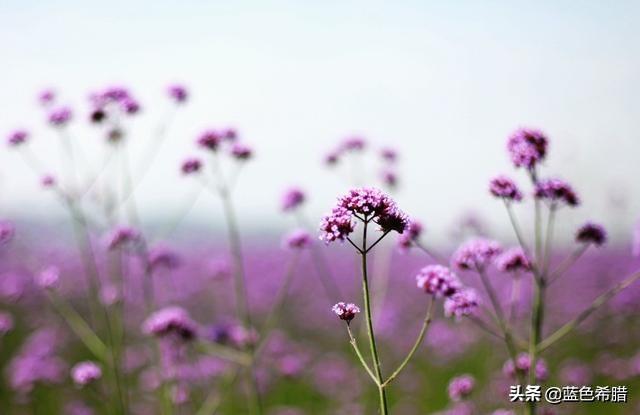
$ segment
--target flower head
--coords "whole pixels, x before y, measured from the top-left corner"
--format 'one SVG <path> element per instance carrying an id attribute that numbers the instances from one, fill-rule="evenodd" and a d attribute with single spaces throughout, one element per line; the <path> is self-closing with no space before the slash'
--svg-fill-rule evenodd
<path id="1" fill-rule="evenodd" d="M 395 205 L 392 199 L 378 189 L 374 188 L 358 188 L 351 190 L 345 195 L 338 199 L 338 205 L 352 213 L 364 217 L 375 217 L 385 213 L 387 210 Z"/>
<path id="2" fill-rule="evenodd" d="M 380 154 L 381 158 L 387 162 L 393 163 L 393 162 L 397 161 L 398 155 L 397 151 L 395 149 L 388 147 L 384 147 L 380 152 Z"/>
<path id="3" fill-rule="evenodd" d="M 201 133 L 197 140 L 197 145 L 205 149 L 213 151 L 217 150 L 222 140 L 222 137 L 218 131 L 209 129 Z"/>
<path id="4" fill-rule="evenodd" d="M 349 137 L 344 140 L 340 148 L 347 151 L 359 151 L 364 149 L 366 145 L 366 141 L 364 138 L 357 136 L 352 136 L 354 137 Z"/>
<path id="5" fill-rule="evenodd" d="M 495 261 L 496 267 L 503 272 L 508 272 L 531 271 L 531 262 L 521 247 L 515 247 L 507 250 L 498 256 Z"/>
<path id="6" fill-rule="evenodd" d="M 448 392 L 449 396 L 452 401 L 457 402 L 470 395 L 474 388 L 475 384 L 475 380 L 472 375 L 465 374 L 460 376 L 453 378 L 450 382 L 448 386 Z"/>
<path id="7" fill-rule="evenodd" d="M 545 200 L 553 204 L 562 203 L 568 206 L 573 207 L 579 205 L 580 201 L 572 186 L 568 183 L 559 179 L 546 179 L 538 182 L 535 187 L 534 196 L 539 199 Z"/>
<path id="8" fill-rule="evenodd" d="M 162 245 L 158 245 L 151 249 L 148 254 L 148 261 L 150 268 L 154 270 L 158 268 L 174 269 L 178 268 L 181 264 L 181 260 L 179 255 L 173 250 L 167 247 Z"/>
<path id="9" fill-rule="evenodd" d="M 202 162 L 198 158 L 192 157 L 185 160 L 184 160 L 181 166 L 181 170 L 183 174 L 187 175 L 195 173 L 199 171 L 201 171 L 200 170 L 202 166 Z"/>
<path id="10" fill-rule="evenodd" d="M 182 85 L 175 84 L 169 86 L 167 90 L 168 95 L 172 99 L 177 103 L 185 103 L 188 98 L 188 92 L 186 88 Z"/>
<path id="11" fill-rule="evenodd" d="M 71 376 L 75 384 L 79 386 L 84 386 L 93 382 L 101 378 L 102 376 L 102 371 L 100 367 L 95 363 L 90 361 L 85 361 L 77 364 L 71 369 Z"/>
<path id="12" fill-rule="evenodd" d="M 248 146 L 244 144 L 236 142 L 232 144 L 231 150 L 231 154 L 234 159 L 241 161 L 245 161 L 251 158 L 253 154 L 253 150 Z"/>
<path id="13" fill-rule="evenodd" d="M 143 324 L 143 332 L 146 334 L 161 337 L 172 334 L 176 334 L 183 339 L 189 340 L 195 337 L 197 332 L 197 325 L 190 317 L 186 310 L 177 306 L 169 306 L 153 313 L 147 318 Z"/>
<path id="14" fill-rule="evenodd" d="M 333 165 L 337 164 L 338 160 L 339 160 L 340 152 L 336 151 L 331 151 L 331 152 L 324 156 L 324 163 L 328 166 L 333 166 Z"/>
<path id="15" fill-rule="evenodd" d="M 420 270 L 416 277 L 417 287 L 422 289 L 428 294 L 434 295 L 436 298 L 445 297 L 449 297 L 460 290 L 462 286 L 457 276 L 447 267 L 440 265 L 428 265 Z"/>
<path id="16" fill-rule="evenodd" d="M 284 194 L 282 198 L 281 205 L 282 210 L 286 212 L 295 210 L 298 207 L 303 204 L 306 198 L 305 193 L 301 189 L 297 188 L 292 188 L 287 190 Z"/>
<path id="17" fill-rule="evenodd" d="M 43 105 L 48 105 L 52 103 L 55 99 L 55 93 L 56 92 L 51 89 L 44 89 L 39 93 L 38 97 L 38 101 Z"/>
<path id="18" fill-rule="evenodd" d="M 423 225 L 419 221 L 415 220 L 409 220 L 406 231 L 401 234 L 398 238 L 398 245 L 401 250 L 407 250 L 411 247 L 414 242 L 418 241 L 423 231 Z"/>
<path id="19" fill-rule="evenodd" d="M 2 337 L 13 329 L 14 325 L 13 317 L 9 313 L 0 311 L 0 337 Z"/>
<path id="20" fill-rule="evenodd" d="M 378 216 L 376 222 L 380 227 L 380 231 L 386 232 L 395 231 L 402 234 L 407 227 L 409 222 L 408 216 L 402 211 L 394 205 L 387 209 L 386 212 Z"/>
<path id="21" fill-rule="evenodd" d="M 395 188 L 398 184 L 398 177 L 394 170 L 388 169 L 384 169 L 381 173 L 381 178 L 383 183 L 390 188 Z"/>
<path id="22" fill-rule="evenodd" d="M 496 256 L 502 252 L 502 248 L 498 242 L 482 238 L 476 238 L 468 241 L 459 247 L 457 251 L 453 254 L 452 261 L 457 268 L 463 270 L 467 270 L 484 269 Z"/>
<path id="23" fill-rule="evenodd" d="M 525 352 L 522 352 L 516 358 L 515 363 L 510 359 L 504 364 L 503 369 L 504 374 L 512 378 L 516 378 L 519 373 L 525 376 L 528 375 L 531 365 L 531 360 L 529 354 Z M 535 373 L 537 380 L 542 381 L 546 380 L 548 376 L 548 369 L 546 363 L 543 359 L 537 359 Z"/>
<path id="24" fill-rule="evenodd" d="M 64 126 L 71 120 L 72 116 L 72 112 L 70 108 L 66 107 L 61 107 L 52 110 L 49 114 L 48 119 L 50 124 L 54 126 L 60 127 Z"/>
<path id="25" fill-rule="evenodd" d="M 40 288 L 45 289 L 52 289 L 58 286 L 60 278 L 60 273 L 59 269 L 55 266 L 49 266 L 36 275 L 36 283 Z"/>
<path id="26" fill-rule="evenodd" d="M 142 236 L 139 231 L 133 228 L 126 226 L 119 226 L 114 229 L 108 236 L 107 241 L 107 246 L 109 250 L 113 250 L 140 242 L 142 238 Z"/>
<path id="27" fill-rule="evenodd" d="M 477 294 L 474 289 L 468 288 L 458 290 L 444 301 L 444 313 L 446 317 L 451 317 L 460 318 L 464 316 L 473 315 L 480 304 Z"/>
<path id="28" fill-rule="evenodd" d="M 7 141 L 9 146 L 16 147 L 26 142 L 28 138 L 29 133 L 25 130 L 15 130 L 8 136 Z"/>
<path id="29" fill-rule="evenodd" d="M 13 224 L 8 221 L 0 221 L 0 246 L 8 244 L 12 240 L 15 235 L 15 228 Z"/>
<path id="30" fill-rule="evenodd" d="M 348 324 L 354 318 L 356 314 L 360 313 L 360 309 L 354 303 L 349 303 L 339 302 L 332 307 L 332 311 L 342 320 L 345 320 Z"/>
<path id="31" fill-rule="evenodd" d="M 521 201 L 523 196 L 521 192 L 518 188 L 515 182 L 509 178 L 505 176 L 497 176 L 490 181 L 489 190 L 492 195 L 509 201 Z"/>
<path id="32" fill-rule="evenodd" d="M 325 216 L 322 220 L 320 226 L 320 239 L 327 243 L 339 240 L 343 241 L 354 231 L 355 225 L 351 214 L 347 209 L 340 207 L 335 207 L 332 211 L 330 215 Z"/>
<path id="33" fill-rule="evenodd" d="M 532 169 L 545 158 L 547 151 L 548 143 L 548 139 L 541 131 L 533 129 L 523 128 L 514 132 L 508 139 L 507 148 L 513 163 L 516 167 L 523 167 L 528 169 Z"/>
<path id="34" fill-rule="evenodd" d="M 56 182 L 55 178 L 53 175 L 49 174 L 45 174 L 45 175 L 41 177 L 41 181 L 40 182 L 43 187 L 48 188 L 55 186 Z"/>
<path id="35" fill-rule="evenodd" d="M 123 111 L 127 114 L 132 115 L 137 113 L 140 111 L 141 107 L 138 101 L 130 97 L 128 97 L 119 102 Z"/>
<path id="36" fill-rule="evenodd" d="M 291 232 L 285 236 L 283 246 L 293 249 L 303 249 L 308 247 L 311 245 L 312 241 L 311 235 L 305 230 L 301 229 L 298 229 Z"/>
<path id="37" fill-rule="evenodd" d="M 601 225 L 589 222 L 587 222 L 579 228 L 576 234 L 576 241 L 580 243 L 593 244 L 598 246 L 602 245 L 606 242 L 607 238 L 607 233 L 604 227 Z"/>

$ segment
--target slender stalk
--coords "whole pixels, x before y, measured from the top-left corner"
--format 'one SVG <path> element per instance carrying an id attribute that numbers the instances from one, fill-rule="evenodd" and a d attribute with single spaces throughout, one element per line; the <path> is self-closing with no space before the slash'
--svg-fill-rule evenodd
<path id="1" fill-rule="evenodd" d="M 422 343 L 428 328 L 432 319 L 433 306 L 435 302 L 432 297 L 429 302 L 429 303 L 422 327 L 416 340 L 410 351 L 402 362 L 398 367 L 387 379 L 382 385 L 383 388 L 390 384 L 402 371 L 407 365 L 411 359 Z"/>
<path id="2" fill-rule="evenodd" d="M 432 259 L 433 260 L 438 263 L 442 265 L 446 265 L 447 261 L 442 257 L 438 254 L 434 252 L 430 249 L 425 246 L 422 242 L 418 241 L 414 241 L 413 244 Z"/>
<path id="3" fill-rule="evenodd" d="M 365 316 L 370 347 L 371 355 L 373 362 L 376 377 L 380 386 L 378 386 L 380 410 L 381 415 L 386 415 L 389 413 L 385 388 L 381 386 L 383 382 L 380 360 L 378 354 L 375 337 L 371 309 L 370 292 L 369 287 L 367 265 L 367 232 L 368 220 L 364 220 L 364 225 L 362 247 L 360 252 L 361 256 L 362 277 L 363 281 L 363 295 L 365 310 Z"/>
<path id="4" fill-rule="evenodd" d="M 357 342 L 351 330 L 349 323 L 347 323 L 347 331 L 350 339 L 350 343 L 353 349 L 361 364 L 376 385 L 380 387 L 379 380 L 370 368 L 363 356 L 357 344 Z"/>
<path id="5" fill-rule="evenodd" d="M 557 268 L 550 273 L 548 285 L 550 285 L 554 283 L 561 278 L 570 267 L 574 265 L 583 254 L 587 251 L 591 244 L 583 244 L 573 252 L 566 258 L 562 262 Z"/>

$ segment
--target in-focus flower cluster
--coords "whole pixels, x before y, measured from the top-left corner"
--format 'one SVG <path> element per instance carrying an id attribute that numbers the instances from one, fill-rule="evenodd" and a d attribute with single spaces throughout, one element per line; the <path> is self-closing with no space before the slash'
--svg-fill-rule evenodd
<path id="1" fill-rule="evenodd" d="M 547 154 L 548 140 L 546 136 L 541 131 L 527 128 L 522 128 L 514 132 L 508 139 L 507 148 L 513 163 L 516 167 L 523 167 L 529 169 L 535 168 L 537 164 L 543 160 Z"/>
<path id="2" fill-rule="evenodd" d="M 332 307 L 332 311 L 342 320 L 346 321 L 348 324 L 354 318 L 356 314 L 360 313 L 360 308 L 353 303 L 349 303 L 339 302 Z"/>
<path id="3" fill-rule="evenodd" d="M 453 265 L 462 270 L 483 270 L 487 266 L 502 252 L 502 248 L 498 242 L 483 238 L 476 238 L 468 241 L 459 247 L 457 251 L 453 254 L 452 261 Z"/>

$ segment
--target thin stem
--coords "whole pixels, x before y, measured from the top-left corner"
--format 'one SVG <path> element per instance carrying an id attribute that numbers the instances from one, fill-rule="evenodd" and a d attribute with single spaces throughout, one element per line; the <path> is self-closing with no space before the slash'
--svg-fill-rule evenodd
<path id="1" fill-rule="evenodd" d="M 578 248 L 563 260 L 561 264 L 554 270 L 550 273 L 548 285 L 550 285 L 554 283 L 562 277 L 568 269 L 574 265 L 583 254 L 587 251 L 591 244 L 581 244 L 579 248 Z"/>
<path id="2" fill-rule="evenodd" d="M 411 349 L 405 358 L 395 371 L 392 373 L 382 385 L 383 388 L 390 384 L 402 371 L 407 365 L 414 355 L 422 343 L 428 328 L 432 319 L 433 306 L 435 302 L 432 297 L 429 301 L 429 303 L 425 317 L 420 331 L 418 336 Z"/>
<path id="3" fill-rule="evenodd" d="M 416 240 L 412 243 L 427 255 L 433 260 L 438 263 L 444 265 L 446 265 L 447 261 L 438 254 L 435 253 L 424 245 L 422 242 Z"/>
<path id="4" fill-rule="evenodd" d="M 351 239 L 351 238 L 348 237 L 346 238 L 349 243 L 362 255 L 364 254 L 364 251 L 354 243 Z"/>
<path id="5" fill-rule="evenodd" d="M 369 375 L 373 381 L 376 385 L 380 386 L 379 381 L 376 376 L 370 368 L 363 356 L 357 344 L 357 342 L 351 330 L 349 323 L 347 323 L 347 329 L 350 340 L 350 343 L 356 354 L 361 364 Z"/>
<path id="6" fill-rule="evenodd" d="M 512 207 L 511 203 L 505 200 L 504 203 L 513 229 L 517 239 L 521 247 L 527 256 L 530 258 L 529 249 L 524 238 L 516 217 Z"/>
<path id="7" fill-rule="evenodd" d="M 581 312 L 578 316 L 557 330 L 541 342 L 538 346 L 537 351 L 542 352 L 569 333 L 590 316 L 590 315 L 616 295 L 621 291 L 634 283 L 640 278 L 640 272 L 636 272 L 631 275 L 595 299 L 589 307 Z"/>
<path id="8" fill-rule="evenodd" d="M 544 245 L 543 270 L 543 274 L 546 276 L 548 272 L 551 260 L 550 255 L 551 247 L 553 239 L 554 226 L 556 213 L 556 209 L 555 205 L 552 205 L 549 210 L 545 241 Z"/>
<path id="9" fill-rule="evenodd" d="M 390 231 L 388 230 L 386 231 L 384 231 L 382 235 L 370 246 L 369 246 L 365 252 L 367 253 L 371 251 Z"/>

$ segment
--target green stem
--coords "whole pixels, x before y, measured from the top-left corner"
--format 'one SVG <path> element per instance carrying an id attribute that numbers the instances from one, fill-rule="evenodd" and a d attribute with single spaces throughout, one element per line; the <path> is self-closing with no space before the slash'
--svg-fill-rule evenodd
<path id="1" fill-rule="evenodd" d="M 379 380 L 370 368 L 363 356 L 357 344 L 357 342 L 350 328 L 349 322 L 347 325 L 347 329 L 350 340 L 350 343 L 356 354 L 361 364 L 376 385 L 380 386 Z"/>

